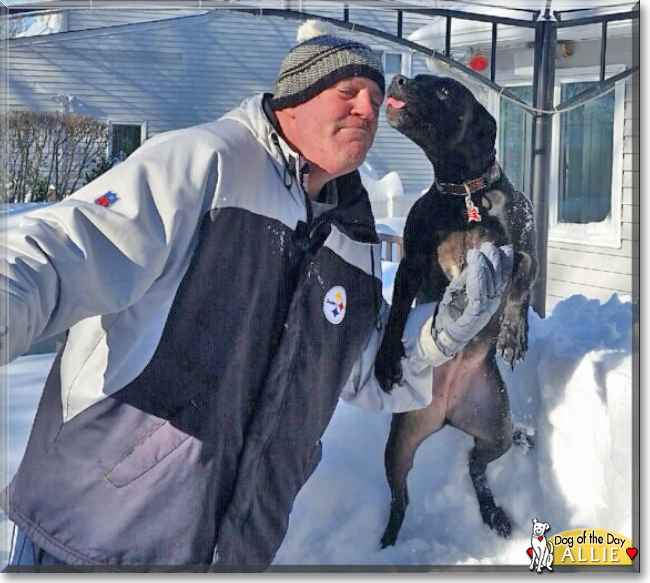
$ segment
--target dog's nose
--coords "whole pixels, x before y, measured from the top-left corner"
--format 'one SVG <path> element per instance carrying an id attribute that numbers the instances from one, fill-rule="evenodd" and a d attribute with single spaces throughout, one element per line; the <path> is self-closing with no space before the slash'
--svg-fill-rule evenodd
<path id="1" fill-rule="evenodd" d="M 406 77 L 400 74 L 397 74 L 393 79 L 393 83 L 395 83 L 399 85 L 404 85 L 406 82 Z"/>

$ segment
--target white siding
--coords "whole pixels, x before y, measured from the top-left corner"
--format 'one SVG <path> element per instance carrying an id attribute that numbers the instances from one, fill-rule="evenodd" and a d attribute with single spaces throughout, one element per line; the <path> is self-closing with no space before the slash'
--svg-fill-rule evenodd
<path id="1" fill-rule="evenodd" d="M 148 22 L 154 20 L 171 19 L 198 13 L 196 10 L 163 10 L 111 9 L 91 9 L 87 10 L 68 10 L 67 29 L 73 31 L 102 28 L 122 25 L 126 23 L 131 23 Z"/>

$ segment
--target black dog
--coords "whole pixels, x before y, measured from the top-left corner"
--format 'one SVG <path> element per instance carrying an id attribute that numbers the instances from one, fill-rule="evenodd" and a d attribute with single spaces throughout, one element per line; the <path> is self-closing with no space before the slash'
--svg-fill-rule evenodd
<path id="1" fill-rule="evenodd" d="M 502 172 L 495 159 L 496 121 L 465 87 L 453 79 L 420 74 L 413 79 L 395 76 L 387 92 L 387 117 L 390 124 L 422 148 L 435 168 L 435 183 L 414 205 L 407 218 L 404 235 L 404 254 L 397 272 L 389 321 L 375 364 L 376 376 L 386 392 L 401 381 L 402 334 L 412 302 L 440 301 L 448 283 L 463 270 L 466 251 L 488 240 L 499 246 L 511 244 L 515 252 L 513 272 L 501 307 L 482 331 L 450 361 L 433 369 L 433 403 L 425 409 L 394 415 L 385 454 L 386 472 L 392 495 L 390 519 L 382 539 L 382 547 L 394 544 L 403 520 L 408 498 L 406 481 L 417 447 L 428 436 L 449 424 L 473 436 L 475 445 L 470 454 L 469 468 L 484 522 L 507 538 L 511 531 L 510 521 L 504 511 L 495 504 L 485 477 L 486 465 L 508 451 L 513 439 L 510 409 L 505 385 L 498 370 L 495 357 L 498 351 L 511 368 L 524 357 L 527 347 L 527 317 L 531 287 L 536 275 L 532 205 L 525 195 L 517 191 Z"/>

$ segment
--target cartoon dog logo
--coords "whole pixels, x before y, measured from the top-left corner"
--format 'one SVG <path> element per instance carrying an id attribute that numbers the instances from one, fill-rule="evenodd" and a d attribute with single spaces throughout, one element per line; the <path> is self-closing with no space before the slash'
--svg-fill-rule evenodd
<path id="1" fill-rule="evenodd" d="M 550 571 L 552 571 L 553 555 L 553 543 L 546 541 L 545 533 L 550 527 L 549 523 L 540 522 L 533 518 L 533 531 L 531 541 L 532 547 L 527 550 L 532 559 L 529 568 L 532 571 L 535 567 L 535 562 L 537 562 L 537 572 L 541 574 L 542 568 L 546 567 Z"/>

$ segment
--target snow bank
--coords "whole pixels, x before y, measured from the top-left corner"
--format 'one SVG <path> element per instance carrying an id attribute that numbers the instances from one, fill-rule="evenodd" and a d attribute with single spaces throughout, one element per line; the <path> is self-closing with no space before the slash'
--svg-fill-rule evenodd
<path id="1" fill-rule="evenodd" d="M 509 386 L 527 386 L 540 396 L 537 413 L 532 408 L 530 414 L 537 424 L 539 466 L 546 513 L 544 520 L 552 524 L 555 532 L 585 526 L 593 526 L 631 535 L 632 449 L 632 312 L 630 303 L 622 303 L 615 294 L 606 304 L 577 295 L 557 304 L 550 317 L 543 321 L 535 316 L 531 318 L 531 348 L 529 357 L 522 368 L 507 380 Z"/>
<path id="2" fill-rule="evenodd" d="M 361 180 L 368 193 L 373 211 L 374 217 L 391 217 L 397 214 L 395 206 L 397 202 L 405 199 L 404 191 L 400 176 L 395 172 L 389 172 L 379 179 L 375 171 L 370 167 L 366 168 L 362 167 L 360 170 Z"/>

